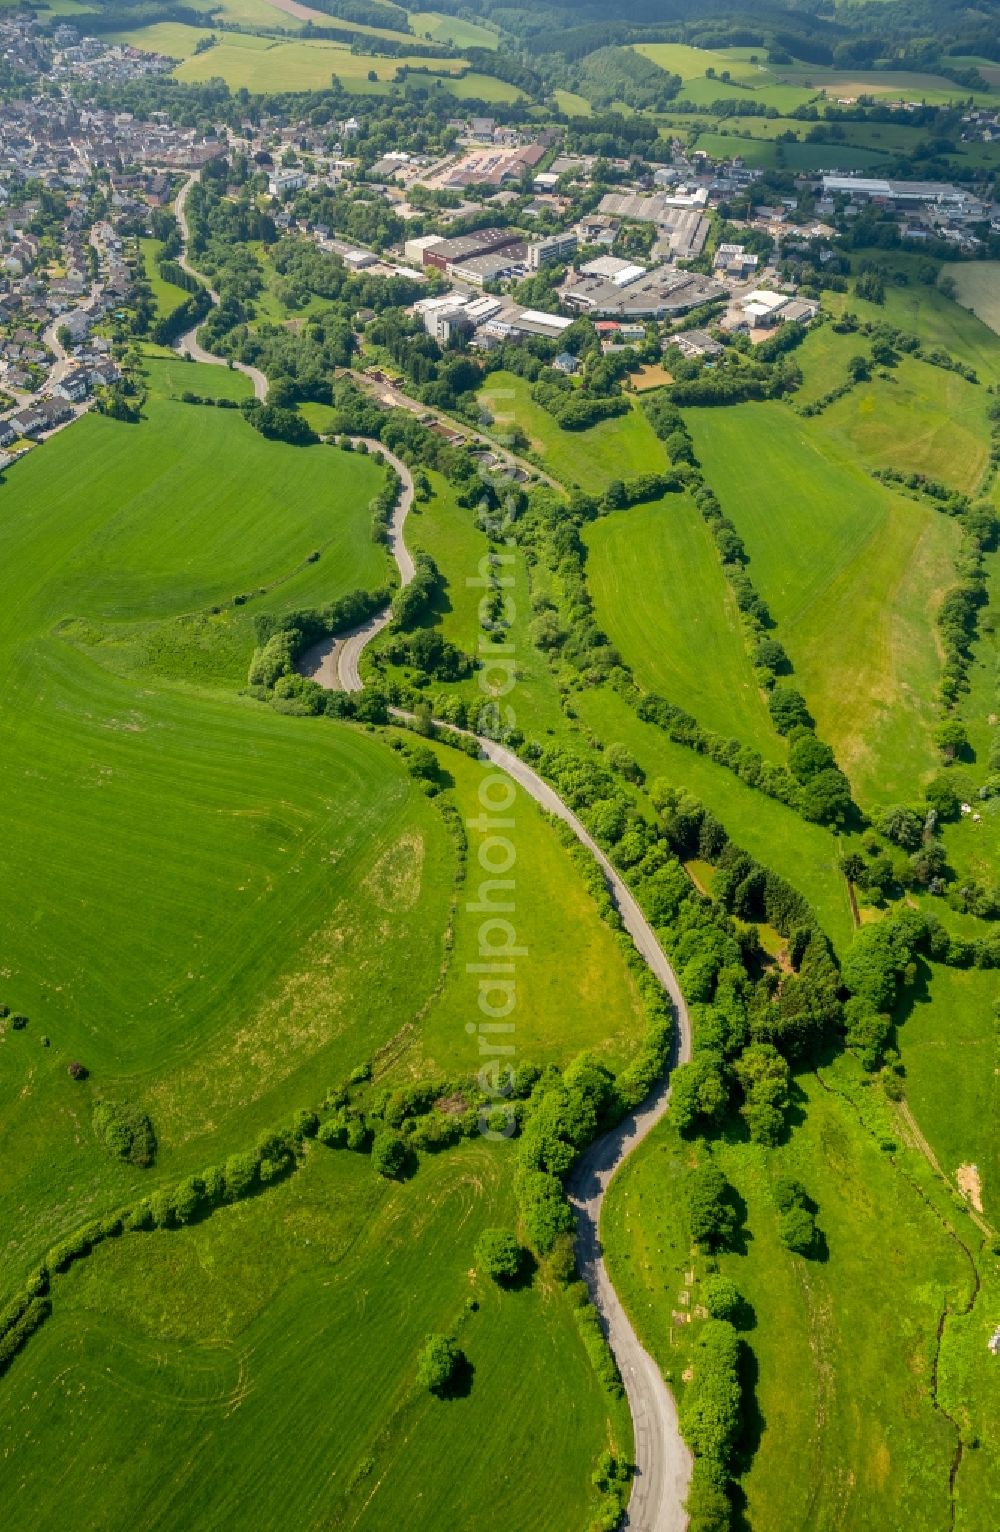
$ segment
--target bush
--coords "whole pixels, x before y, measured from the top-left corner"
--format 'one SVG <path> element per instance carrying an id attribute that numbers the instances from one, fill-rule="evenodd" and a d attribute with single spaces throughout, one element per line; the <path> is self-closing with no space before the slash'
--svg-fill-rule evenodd
<path id="1" fill-rule="evenodd" d="M 449 1337 L 433 1333 L 427 1336 L 418 1361 L 417 1372 L 417 1381 L 420 1386 L 439 1397 L 446 1394 L 457 1373 L 463 1359 L 461 1351 Z"/>
<path id="2" fill-rule="evenodd" d="M 483 1231 L 475 1245 L 475 1263 L 498 1283 L 502 1284 L 516 1280 L 523 1268 L 524 1252 L 513 1233 L 505 1229 L 490 1228 Z"/>
<path id="3" fill-rule="evenodd" d="M 77 1081 L 85 1080 L 89 1075 L 89 1069 L 82 1062 L 76 1061 L 71 1061 L 67 1067 L 67 1072 L 71 1078 Z"/>
<path id="4" fill-rule="evenodd" d="M 389 1179 L 397 1178 L 404 1168 L 407 1158 L 407 1149 L 403 1140 L 393 1132 L 382 1132 L 375 1137 L 371 1150 L 371 1166 L 382 1176 Z"/>
<path id="5" fill-rule="evenodd" d="M 689 1224 L 692 1240 L 710 1250 L 724 1248 L 731 1242 L 736 1230 L 737 1222 L 733 1201 L 733 1189 L 716 1165 L 710 1162 L 698 1167 L 689 1174 L 687 1184 L 687 1199 Z"/>
<path id="6" fill-rule="evenodd" d="M 709 1314 L 713 1319 L 724 1320 L 735 1325 L 746 1308 L 745 1299 L 735 1284 L 729 1279 L 721 1275 L 713 1275 L 706 1279 L 703 1289 L 703 1300 Z"/>
<path id="7" fill-rule="evenodd" d="M 108 1152 L 115 1158 L 141 1168 L 148 1168 L 154 1162 L 157 1145 L 153 1126 L 147 1115 L 128 1103 L 99 1102 L 94 1111 L 93 1125 L 96 1136 Z"/>

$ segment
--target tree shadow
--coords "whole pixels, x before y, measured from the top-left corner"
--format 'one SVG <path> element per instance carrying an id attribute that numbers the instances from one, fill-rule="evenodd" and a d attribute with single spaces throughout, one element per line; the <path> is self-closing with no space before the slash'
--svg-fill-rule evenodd
<path id="1" fill-rule="evenodd" d="M 523 1291 L 531 1287 L 538 1268 L 538 1263 L 533 1253 L 524 1247 L 521 1253 L 521 1258 L 517 1272 L 512 1277 L 498 1277 L 494 1279 L 498 1287 L 507 1292 L 516 1292 Z"/>
<path id="2" fill-rule="evenodd" d="M 757 1391 L 759 1376 L 759 1363 L 753 1350 L 745 1342 L 740 1345 L 739 1376 L 741 1391 L 741 1427 L 733 1458 L 733 1477 L 741 1477 L 748 1472 L 761 1442 L 766 1425 L 766 1420 L 761 1409 Z M 741 1491 L 737 1491 L 737 1527 L 749 1528 L 745 1513 L 745 1501 Z"/>
<path id="3" fill-rule="evenodd" d="M 435 1391 L 437 1397 L 443 1401 L 453 1401 L 469 1397 L 472 1390 L 475 1368 L 463 1351 L 459 1352 L 455 1366 L 450 1377 L 445 1384 Z"/>

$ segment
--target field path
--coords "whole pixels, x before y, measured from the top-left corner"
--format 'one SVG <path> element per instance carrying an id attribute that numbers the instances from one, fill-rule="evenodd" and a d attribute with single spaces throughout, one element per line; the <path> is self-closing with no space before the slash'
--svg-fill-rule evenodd
<path id="1" fill-rule="evenodd" d="M 670 1101 L 669 1071 L 663 1075 L 642 1107 L 593 1143 L 573 1171 L 567 1188 L 577 1216 L 576 1248 L 579 1267 L 601 1319 L 623 1379 L 633 1423 L 636 1472 L 624 1526 L 636 1532 L 683 1532 L 686 1522 L 684 1502 L 691 1473 L 691 1456 L 681 1436 L 676 1403 L 655 1361 L 643 1347 L 615 1291 L 604 1260 L 600 1234 L 600 1218 L 607 1189 L 619 1166 L 665 1115 Z M 641 957 L 669 996 L 677 1022 L 670 1068 L 691 1058 L 691 1029 L 687 1008 L 677 978 L 654 932 L 627 884 L 578 818 L 548 783 L 512 752 L 489 738 L 476 736 L 481 755 L 513 778 L 544 811 L 562 819 L 597 862 L 616 908 Z M 334 671 L 342 689 L 357 692 L 362 688 L 358 662 L 365 646 L 391 619 L 388 610 L 347 635 L 336 652 L 336 667 L 331 664 L 333 641 L 328 639 L 301 657 L 300 670 L 332 688 Z M 393 517 L 390 545 L 404 587 L 414 576 L 413 562 L 403 540 L 403 527 L 413 494 L 412 478 L 404 465 L 377 442 L 368 442 L 369 450 L 381 452 L 398 472 L 404 486 Z M 399 717 L 412 717 L 394 708 Z"/>
<path id="2" fill-rule="evenodd" d="M 178 194 L 173 208 L 181 231 L 182 249 L 178 257 L 178 263 L 184 271 L 202 284 L 208 292 L 214 306 L 219 304 L 219 296 L 202 275 L 194 269 L 187 256 L 190 234 L 186 214 L 186 200 L 192 186 L 199 178 L 199 171 L 190 175 Z M 200 326 L 196 325 L 176 339 L 175 347 L 182 355 L 187 354 L 195 361 L 211 365 L 229 366 L 229 359 L 210 353 L 197 342 L 197 330 Z M 258 368 L 233 360 L 232 367 L 252 380 L 256 399 L 265 401 L 268 386 L 266 377 Z"/>

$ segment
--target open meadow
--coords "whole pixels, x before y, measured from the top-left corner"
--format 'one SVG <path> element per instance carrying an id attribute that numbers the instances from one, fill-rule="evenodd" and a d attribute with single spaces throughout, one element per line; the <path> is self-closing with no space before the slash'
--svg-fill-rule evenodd
<path id="1" fill-rule="evenodd" d="M 692 712 L 705 727 L 749 743 L 770 759 L 781 762 L 787 753 L 774 729 L 744 645 L 735 599 L 721 570 L 713 538 L 690 497 L 674 494 L 654 503 L 612 513 L 586 527 L 585 538 L 588 548 L 587 574 L 598 620 L 644 690 L 656 692 Z"/>
<path id="2" fill-rule="evenodd" d="M 529 450 L 536 455 L 548 473 L 568 488 L 577 486 L 598 494 L 614 479 L 623 479 L 643 473 L 663 471 L 667 466 L 666 453 L 643 412 L 635 404 L 627 415 L 600 422 L 582 431 L 566 431 L 531 396 L 531 384 L 514 374 L 500 371 L 490 374 L 478 397 L 494 423 L 488 428 L 502 440 L 505 434 L 519 428 L 529 440 Z"/>
<path id="3" fill-rule="evenodd" d="M 740 1197 L 740 1229 L 732 1251 L 716 1258 L 720 1272 L 733 1281 L 748 1303 L 743 1332 L 750 1356 L 742 1372 L 753 1393 L 737 1464 L 748 1523 L 760 1532 L 785 1532 L 788 1527 L 834 1527 L 869 1532 L 887 1526 L 943 1527 L 949 1524 L 949 1479 L 957 1433 L 932 1400 L 937 1327 L 942 1311 L 967 1303 L 972 1287 L 967 1260 L 925 1199 L 925 1170 L 915 1153 L 896 1166 L 839 1092 L 856 1090 L 856 1071 L 846 1059 L 831 1070 L 797 1079 L 795 1125 L 786 1144 L 767 1154 L 734 1130 L 715 1144 L 713 1157 Z M 700 1326 L 701 1284 L 714 1263 L 693 1251 L 685 1211 L 684 1181 L 694 1158 L 707 1152 L 680 1139 L 668 1120 L 645 1143 L 612 1184 L 603 1230 L 612 1276 L 641 1335 L 683 1399 L 685 1368 Z M 815 1203 L 824 1243 L 821 1257 L 809 1261 L 781 1247 L 772 1187 L 780 1174 L 798 1177 Z M 963 1526 L 985 1532 L 997 1510 L 996 1490 L 979 1477 L 968 1501 L 961 1470 L 957 1479 Z"/>
<path id="4" fill-rule="evenodd" d="M 970 310 L 991 329 L 1000 335 L 1000 261 L 958 263 L 950 272 L 956 285 L 958 302 Z"/>
<path id="5" fill-rule="evenodd" d="M 941 662 L 933 626 L 928 620 L 953 580 L 952 560 L 960 537 L 955 523 L 927 505 L 888 491 L 869 477 L 854 447 L 824 428 L 824 415 L 804 422 L 779 403 L 687 411 L 687 418 L 705 474 L 747 546 L 752 578 L 769 606 L 821 736 L 831 743 L 865 808 L 912 797 L 936 766 L 931 732 L 936 720 L 934 693 Z"/>
<path id="6" fill-rule="evenodd" d="M 344 1526 L 375 1530 L 394 1524 L 431 1532 L 448 1525 L 491 1532 L 499 1510 L 527 1532 L 574 1532 L 587 1521 L 591 1471 L 610 1434 L 628 1450 L 628 1420 L 618 1408 L 612 1421 L 564 1295 L 535 1286 L 505 1292 L 475 1268 L 473 1245 L 483 1227 L 509 1223 L 513 1213 L 509 1166 L 513 1146 L 477 1144 L 427 1160 L 409 1183 L 382 1182 L 364 1156 L 312 1144 L 304 1167 L 282 1184 L 186 1229 L 127 1235 L 100 1250 L 62 1281 L 57 1309 L 3 1383 L 7 1398 L 0 1434 L 0 1489 L 8 1516 L 42 1531 L 72 1525 L 84 1532 L 123 1532 L 139 1524 L 178 1531 L 193 1526 Z M 416 1356 L 428 1332 L 455 1333 L 472 1369 L 466 1392 L 440 1401 L 415 1385 Z"/>

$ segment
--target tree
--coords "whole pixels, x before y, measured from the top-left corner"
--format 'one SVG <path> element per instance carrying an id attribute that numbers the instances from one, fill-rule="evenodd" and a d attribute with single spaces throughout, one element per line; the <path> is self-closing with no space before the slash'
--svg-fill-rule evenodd
<path id="1" fill-rule="evenodd" d="M 735 1323 L 746 1307 L 746 1301 L 735 1283 L 721 1275 L 717 1274 L 706 1278 L 703 1289 L 703 1300 L 709 1314 L 713 1318 Z"/>
<path id="2" fill-rule="evenodd" d="M 848 362 L 847 370 L 849 376 L 854 383 L 867 381 L 871 375 L 869 360 L 864 356 L 859 354 L 851 357 Z"/>
<path id="3" fill-rule="evenodd" d="M 439 1397 L 443 1396 L 454 1379 L 463 1359 L 461 1351 L 449 1337 L 431 1332 L 427 1337 L 418 1359 L 417 1381 L 420 1386 Z"/>
<path id="4" fill-rule="evenodd" d="M 925 800 L 934 810 L 941 821 L 953 818 L 958 812 L 960 807 L 960 796 L 947 775 L 939 775 L 926 785 L 924 792 Z"/>
<path id="5" fill-rule="evenodd" d="M 933 739 L 946 763 L 951 764 L 957 757 L 968 749 L 968 739 L 964 726 L 956 720 L 947 720 L 938 726 L 934 731 Z"/>
<path id="6" fill-rule="evenodd" d="M 680 1132 L 685 1133 L 698 1126 L 710 1126 L 720 1119 L 728 1102 L 728 1092 L 719 1060 L 707 1052 L 699 1052 L 693 1060 L 676 1067 L 671 1078 L 671 1114 Z"/>
<path id="7" fill-rule="evenodd" d="M 922 842 L 923 818 L 913 810 L 901 805 L 894 805 L 883 811 L 877 821 L 877 828 L 886 838 L 907 850 L 915 849 Z"/>
<path id="8" fill-rule="evenodd" d="M 502 1285 L 516 1280 L 523 1267 L 524 1252 L 513 1233 L 506 1229 L 488 1228 L 480 1235 L 475 1247 L 476 1264 L 498 1283 Z"/>
<path id="9" fill-rule="evenodd" d="M 797 726 L 811 727 L 812 721 L 804 699 L 798 691 L 792 687 L 781 685 L 774 688 L 768 697 L 768 705 L 774 725 L 779 733 L 787 735 Z"/>
<path id="10" fill-rule="evenodd" d="M 816 1228 L 813 1216 L 804 1206 L 795 1206 L 780 1216 L 778 1233 L 780 1242 L 790 1251 L 808 1257 L 814 1252 L 816 1241 Z"/>
<path id="11" fill-rule="evenodd" d="M 784 1125 L 784 1114 L 788 1104 L 790 1072 L 787 1062 L 773 1045 L 766 1043 L 751 1043 L 736 1062 L 736 1070 L 745 1098 L 741 1111 L 753 1141 L 773 1146 L 778 1140 Z"/>
<path id="12" fill-rule="evenodd" d="M 730 1244 L 736 1231 L 737 1221 L 733 1200 L 733 1189 L 717 1166 L 709 1162 L 698 1167 L 689 1174 L 687 1185 L 687 1202 L 690 1232 L 694 1241 L 710 1250 L 717 1250 Z"/>
<path id="13" fill-rule="evenodd" d="M 393 1132 L 385 1131 L 377 1135 L 373 1142 L 371 1152 L 371 1165 L 382 1176 L 389 1179 L 397 1178 L 404 1168 L 407 1158 L 407 1149 L 403 1140 Z"/>

